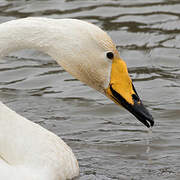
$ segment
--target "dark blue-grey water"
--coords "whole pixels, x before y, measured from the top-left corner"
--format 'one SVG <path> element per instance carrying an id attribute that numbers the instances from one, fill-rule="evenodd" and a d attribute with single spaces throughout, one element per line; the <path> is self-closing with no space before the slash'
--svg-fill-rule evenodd
<path id="1" fill-rule="evenodd" d="M 144 180 L 180 180 L 180 174 L 180 57 L 180 0 L 174 0 L 90 0 L 46 0 L 42 1 L 38 0 L 0 0 L 0 23 L 10 20 L 15 19 L 32 16 L 36 16 L 56 18 L 76 18 L 92 22 L 108 32 L 112 38 L 116 43 L 121 56 L 127 63 L 129 71 L 137 90 L 155 119 L 155 124 L 152 135 L 148 135 L 147 128 L 137 121 L 131 114 L 119 107 L 102 95 L 73 78 L 54 62 L 50 57 L 33 50 L 27 50 L 11 54 L 0 61 L 0 100 L 20 114 L 50 130 L 61 137 L 73 150 L 78 159 L 80 167 L 80 176 L 77 180 L 108 180 L 113 179 Z"/>

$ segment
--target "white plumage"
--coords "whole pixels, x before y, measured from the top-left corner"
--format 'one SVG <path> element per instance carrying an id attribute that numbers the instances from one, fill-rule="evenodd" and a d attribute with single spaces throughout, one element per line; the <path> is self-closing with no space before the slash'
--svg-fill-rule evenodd
<path id="1" fill-rule="evenodd" d="M 38 18 L 26 18 L 7 22 L 0 25 L 0 56 L 4 56 L 13 51 L 28 48 L 34 48 L 49 55 L 68 72 L 76 78 L 93 88 L 104 94 L 117 103 L 123 106 L 132 113 L 143 123 L 148 127 L 153 126 L 154 122 L 152 117 L 143 105 L 136 92 L 129 76 L 125 62 L 121 59 L 117 50 L 110 37 L 103 31 L 95 25 L 83 21 L 72 19 L 64 19 L 60 20 L 56 19 Z M 38 125 L 26 119 L 10 109 L 2 103 L 0 103 L 0 180 L 61 180 L 70 179 L 79 175 L 79 169 L 77 161 L 71 149 L 59 137 Z"/>
<path id="2" fill-rule="evenodd" d="M 7 22 L 0 25 L 0 56 L 4 56 L 13 51 L 28 48 L 34 48 L 40 51 L 42 51 L 53 57 L 64 69 L 80 80 L 92 87 L 103 93 L 105 88 L 107 88 L 110 78 L 111 64 L 104 54 L 108 51 L 113 51 L 115 47 L 108 35 L 99 28 L 89 23 L 77 20 L 69 19 L 56 20 L 44 18 L 27 18 L 8 22 Z M 0 180 L 59 180 L 70 179 L 79 175 L 79 169 L 77 161 L 72 151 L 59 137 L 40 126 L 26 119 L 10 109 L 2 103 L 0 103 Z"/>

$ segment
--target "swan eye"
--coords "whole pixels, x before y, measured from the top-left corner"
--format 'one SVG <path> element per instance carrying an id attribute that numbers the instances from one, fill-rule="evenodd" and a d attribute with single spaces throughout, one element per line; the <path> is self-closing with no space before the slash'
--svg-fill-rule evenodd
<path id="1" fill-rule="evenodd" d="M 107 58 L 112 60 L 114 57 L 114 56 L 113 52 L 109 52 L 106 54 Z"/>

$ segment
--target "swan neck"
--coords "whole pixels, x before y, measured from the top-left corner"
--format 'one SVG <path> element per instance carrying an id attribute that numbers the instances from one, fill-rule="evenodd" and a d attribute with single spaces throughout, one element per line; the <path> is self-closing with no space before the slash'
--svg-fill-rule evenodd
<path id="1" fill-rule="evenodd" d="M 0 56 L 2 57 L 7 55 L 12 52 L 23 49 L 35 49 L 45 53 L 51 56 L 54 56 L 56 50 L 52 48 L 54 48 L 57 42 L 57 38 L 55 38 L 56 34 L 56 30 L 55 26 L 52 26 L 48 23 L 50 23 L 37 18 L 36 20 L 33 18 L 27 18 L 24 20 L 19 20 L 11 21 L 1 24 L 0 25 Z"/>

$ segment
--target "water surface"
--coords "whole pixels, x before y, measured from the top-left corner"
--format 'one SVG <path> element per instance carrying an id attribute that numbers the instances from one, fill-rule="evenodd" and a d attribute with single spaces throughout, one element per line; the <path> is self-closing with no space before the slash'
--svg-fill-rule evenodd
<path id="1" fill-rule="evenodd" d="M 77 180 L 91 180 L 128 179 L 139 180 L 143 179 L 150 180 L 180 180 L 180 174 L 180 66 L 180 0 L 174 0 L 96 0 L 87 1 L 79 0 L 46 0 L 42 1 L 34 0 L 0 0 L 0 23 L 10 20 L 15 19 L 32 16 L 36 16 L 56 18 L 76 18 L 92 22 L 107 31 L 116 43 L 121 56 L 127 63 L 131 77 L 139 94 L 148 108 L 155 118 L 155 124 L 152 135 L 148 135 L 147 128 L 140 123 L 130 114 L 116 105 L 105 97 L 72 77 L 60 67 L 48 56 L 33 50 L 29 50 L 13 53 L 1 60 L 0 65 L 0 99 L 6 104 L 20 114 L 50 130 L 62 138 L 73 150 L 78 159 L 80 167 L 80 176 Z"/>

